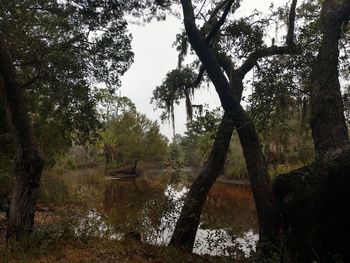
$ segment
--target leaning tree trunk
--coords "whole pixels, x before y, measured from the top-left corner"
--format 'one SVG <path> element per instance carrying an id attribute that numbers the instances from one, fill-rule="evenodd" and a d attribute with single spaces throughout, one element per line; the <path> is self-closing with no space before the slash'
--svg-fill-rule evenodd
<path id="1" fill-rule="evenodd" d="M 8 221 L 7 239 L 18 239 L 30 233 L 32 230 L 34 222 L 34 215 L 38 196 L 39 184 L 44 163 L 34 138 L 32 126 L 25 104 L 23 92 L 19 84 L 16 79 L 16 72 L 11 57 L 3 39 L 0 39 L 0 75 L 2 82 L 0 86 L 3 95 L 5 99 L 5 107 L 7 111 L 9 124 L 12 130 L 14 139 L 16 141 L 17 151 L 15 159 L 14 180 L 14 185 Z"/>
<path id="2" fill-rule="evenodd" d="M 348 133 L 344 115 L 344 109 L 341 94 L 339 79 L 338 64 L 339 50 L 338 46 L 341 35 L 341 27 L 344 20 L 336 11 L 336 7 L 332 10 L 332 4 L 333 0 L 324 2 L 322 13 L 322 25 L 323 37 L 315 65 L 313 69 L 312 76 L 311 107 L 311 117 L 310 121 L 317 158 L 321 157 L 327 151 L 340 147 L 349 142 Z"/>
<path id="3" fill-rule="evenodd" d="M 244 121 L 236 125 L 236 127 L 242 147 L 250 181 L 256 207 L 260 232 L 259 243 L 265 255 L 271 247 L 276 242 L 280 224 L 279 217 L 279 212 L 273 197 L 271 189 L 270 177 L 268 173 L 268 169 L 267 162 L 263 153 L 259 138 L 254 125 L 246 115 Z"/>
<path id="4" fill-rule="evenodd" d="M 233 115 L 225 113 L 218 130 L 217 135 L 209 160 L 204 169 L 195 180 L 190 189 L 170 243 L 170 245 L 182 248 L 190 252 L 193 247 L 202 209 L 209 191 L 216 180 L 219 176 L 223 168 L 233 131 L 236 126 L 239 135 L 248 169 L 248 175 L 249 175 L 256 205 L 260 230 L 260 240 L 259 244 L 264 254 L 268 253 L 271 245 L 276 242 L 280 224 L 278 211 L 272 195 L 266 160 L 263 154 L 257 133 L 253 124 L 242 108 Z"/>
<path id="5" fill-rule="evenodd" d="M 170 244 L 175 247 L 178 247 L 192 253 L 193 247 L 202 209 L 209 191 L 219 175 L 220 175 L 224 165 L 234 127 L 234 123 L 228 113 L 225 113 L 218 129 L 213 147 L 209 156 L 208 161 L 203 169 L 192 185 L 190 189 L 181 212 L 180 218 L 177 222 Z"/>
<path id="6" fill-rule="evenodd" d="M 231 63 L 220 65 L 218 60 L 221 60 L 213 52 L 209 46 L 207 40 L 200 33 L 196 25 L 193 7 L 190 0 L 182 0 L 181 3 L 183 8 L 185 29 L 190 43 L 198 56 L 215 87 L 225 112 L 224 117 L 219 128 L 215 142 L 207 164 L 191 187 L 175 229 L 170 245 L 184 248 L 188 251 L 192 251 L 196 233 L 199 223 L 201 211 L 209 191 L 223 167 L 233 130 L 235 126 L 240 127 L 242 132 L 248 132 L 240 138 L 244 142 L 245 152 L 249 157 L 247 165 L 254 165 L 249 170 L 251 179 L 256 181 L 252 182 L 253 192 L 256 196 L 258 211 L 262 213 L 259 216 L 259 222 L 263 239 L 268 239 L 276 233 L 278 222 L 278 218 L 273 201 L 268 199 L 272 197 L 269 187 L 269 178 L 265 161 L 261 149 L 260 143 L 253 124 L 249 120 L 240 104 L 240 99 L 243 88 L 242 80 L 252 64 L 252 60 L 256 60 L 261 56 L 265 56 L 274 53 L 275 49 L 261 51 L 251 57 L 242 70 L 236 71 L 234 80 L 231 72 L 226 72 L 231 80 L 231 84 L 222 71 L 222 67 L 227 71 L 231 71 Z M 278 52 L 285 52 L 289 49 L 284 47 L 280 49 L 276 48 Z M 225 11 L 229 12 L 229 8 L 226 8 L 218 23 L 224 19 Z"/>

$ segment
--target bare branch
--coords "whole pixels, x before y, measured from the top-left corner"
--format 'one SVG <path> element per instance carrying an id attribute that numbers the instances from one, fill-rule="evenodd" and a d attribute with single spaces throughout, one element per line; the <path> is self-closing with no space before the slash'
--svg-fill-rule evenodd
<path id="1" fill-rule="evenodd" d="M 236 0 L 229 0 L 227 3 L 223 13 L 219 20 L 213 27 L 212 31 L 207 35 L 206 40 L 208 44 L 212 39 L 213 39 L 220 29 L 221 27 L 224 23 L 230 10 L 232 6 L 235 1 Z"/>
<path id="2" fill-rule="evenodd" d="M 219 3 L 217 5 L 214 9 L 210 16 L 209 20 L 208 21 L 208 22 L 212 22 L 217 14 L 220 10 L 221 8 L 225 6 L 225 4 L 230 0 L 224 0 Z"/>
<path id="3" fill-rule="evenodd" d="M 244 62 L 238 70 L 242 78 L 256 65 L 258 60 L 264 57 L 266 57 L 276 55 L 281 55 L 290 54 L 292 53 L 292 49 L 290 47 L 286 46 L 272 46 L 270 47 L 257 50 L 249 55 L 245 62 Z"/>
<path id="4" fill-rule="evenodd" d="M 205 3 L 206 5 L 207 0 L 204 0 L 204 1 L 200 9 L 197 13 L 197 14 L 195 18 L 196 18 L 200 15 L 202 15 L 202 12 L 201 14 L 203 7 L 204 9 Z"/>

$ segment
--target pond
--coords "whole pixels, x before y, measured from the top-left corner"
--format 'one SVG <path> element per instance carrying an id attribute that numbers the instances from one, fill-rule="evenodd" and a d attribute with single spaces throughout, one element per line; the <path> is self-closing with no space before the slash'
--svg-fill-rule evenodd
<path id="1" fill-rule="evenodd" d="M 124 236 L 133 237 L 152 244 L 165 245 L 169 242 L 182 207 L 184 198 L 193 179 L 191 172 L 154 171 L 143 175 L 133 180 L 108 180 L 104 194 L 103 210 L 100 214 L 92 210 L 84 223 L 94 221 L 99 225 L 99 232 L 108 233 L 111 238 L 120 238 Z M 249 185 L 224 182 L 216 182 L 209 193 L 203 211 L 193 250 L 194 254 L 227 255 L 240 253 L 246 257 L 253 250 L 258 239 L 257 228 L 258 230 L 255 206 L 251 190 Z"/>

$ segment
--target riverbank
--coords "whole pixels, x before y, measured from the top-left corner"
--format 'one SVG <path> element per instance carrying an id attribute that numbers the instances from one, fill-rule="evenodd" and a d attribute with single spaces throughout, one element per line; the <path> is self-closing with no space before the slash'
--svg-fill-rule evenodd
<path id="1" fill-rule="evenodd" d="M 208 196 L 196 241 L 195 254 L 188 254 L 163 246 L 168 243 L 181 206 L 181 201 L 196 174 L 194 170 L 186 170 L 186 172 L 162 171 L 158 169 L 147 170 L 133 182 L 114 180 L 106 180 L 102 169 L 87 169 L 72 171 L 46 171 L 43 177 L 39 203 L 35 219 L 34 235 L 24 242 L 10 246 L 10 250 L 5 250 L 6 224 L 4 214 L 0 226 L 0 250 L 3 262 L 125 262 L 227 262 L 237 258 L 237 253 L 248 255 L 254 249 L 256 241 L 256 212 L 249 186 L 244 181 L 224 180 L 214 185 Z M 172 255 L 176 255 L 179 261 L 174 261 Z M 127 255 L 124 251 L 129 251 Z"/>
<path id="2" fill-rule="evenodd" d="M 151 172 L 155 173 L 156 172 L 160 172 L 164 173 L 165 172 L 174 173 L 176 172 L 189 174 L 193 179 L 199 174 L 200 170 L 200 168 L 189 167 L 185 167 L 176 169 L 172 168 L 164 168 L 160 167 L 156 168 L 152 168 L 144 171 L 149 173 Z M 250 182 L 248 178 L 246 179 L 236 179 L 229 175 L 223 174 L 215 181 L 220 182 L 236 185 L 250 185 Z"/>
<path id="3" fill-rule="evenodd" d="M 173 263 L 194 262 L 203 263 L 207 262 L 211 263 L 227 262 L 231 262 L 233 258 L 217 257 L 206 255 L 189 254 L 170 247 L 151 245 L 137 240 L 125 238 L 121 240 L 115 240 L 108 238 L 84 237 L 70 236 L 68 225 L 62 224 L 61 217 L 64 215 L 53 207 L 50 211 L 36 211 L 36 228 L 32 236 L 25 240 L 15 243 L 11 243 L 7 249 L 5 245 L 6 223 L 2 214 L 0 216 L 0 263 L 45 263 L 49 262 L 72 263 L 119 263 L 140 262 L 158 263 L 165 262 Z"/>

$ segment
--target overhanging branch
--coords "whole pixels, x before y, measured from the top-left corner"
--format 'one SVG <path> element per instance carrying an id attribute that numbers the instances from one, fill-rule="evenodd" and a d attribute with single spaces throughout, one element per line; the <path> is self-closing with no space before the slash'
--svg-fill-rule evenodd
<path id="1" fill-rule="evenodd" d="M 275 55 L 279 55 L 292 54 L 297 53 L 298 49 L 294 41 L 295 18 L 296 14 L 296 10 L 297 0 L 293 0 L 291 6 L 289 16 L 288 30 L 286 40 L 286 45 L 282 46 L 277 46 L 273 45 L 269 47 L 256 50 L 256 51 L 250 54 L 246 60 L 241 66 L 238 71 L 242 78 L 256 65 L 258 60 L 262 58 Z"/>
<path id="2" fill-rule="evenodd" d="M 184 21 L 186 32 L 188 36 L 190 42 L 192 46 L 206 70 L 216 89 L 219 95 L 223 108 L 227 111 L 233 111 L 235 107 L 239 106 L 239 102 L 230 88 L 230 85 L 227 79 L 224 75 L 218 62 L 208 44 L 205 39 L 201 34 L 196 25 L 194 13 L 192 4 L 190 0 L 181 0 L 182 8 L 183 6 Z"/>
<path id="3" fill-rule="evenodd" d="M 225 22 L 229 12 L 230 11 L 233 4 L 234 4 L 235 0 L 229 0 L 226 5 L 226 6 L 222 15 L 218 21 L 213 27 L 213 28 L 209 34 L 208 34 L 206 38 L 206 42 L 209 43 L 215 36 L 219 31 L 221 27 L 224 23 Z"/>

